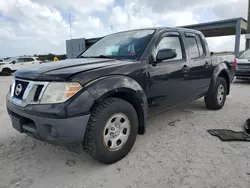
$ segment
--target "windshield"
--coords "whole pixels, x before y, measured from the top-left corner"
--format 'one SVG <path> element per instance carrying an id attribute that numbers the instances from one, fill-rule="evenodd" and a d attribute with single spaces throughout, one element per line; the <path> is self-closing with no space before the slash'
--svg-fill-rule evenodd
<path id="1" fill-rule="evenodd" d="M 250 59 L 250 50 L 246 50 L 239 58 L 240 59 Z"/>
<path id="2" fill-rule="evenodd" d="M 10 62 L 15 59 L 17 58 L 15 57 L 5 60 L 6 62 Z"/>
<path id="3" fill-rule="evenodd" d="M 138 58 L 143 52 L 147 46 L 151 39 L 155 30 L 139 30 L 137 31 L 131 31 L 114 34 L 105 37 L 94 44 L 82 54 L 81 55 L 80 57 L 108 57 L 118 59 L 129 59 L 134 60 Z"/>

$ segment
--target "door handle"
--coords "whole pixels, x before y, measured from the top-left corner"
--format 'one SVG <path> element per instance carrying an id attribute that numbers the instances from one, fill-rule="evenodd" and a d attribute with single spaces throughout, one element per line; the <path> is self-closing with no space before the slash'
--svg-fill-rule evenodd
<path id="1" fill-rule="evenodd" d="M 209 67 L 209 63 L 207 62 L 204 64 L 205 68 L 208 68 Z"/>
<path id="2" fill-rule="evenodd" d="M 184 74 L 185 73 L 188 72 L 189 68 L 187 65 L 184 65 L 181 70 Z"/>

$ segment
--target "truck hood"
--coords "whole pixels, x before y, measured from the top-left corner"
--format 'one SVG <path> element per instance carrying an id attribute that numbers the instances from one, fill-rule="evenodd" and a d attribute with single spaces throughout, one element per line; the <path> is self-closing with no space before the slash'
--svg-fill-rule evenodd
<path id="1" fill-rule="evenodd" d="M 2 61 L 4 62 L 0 62 L 0 64 L 9 64 L 11 62 Z"/>
<path id="2" fill-rule="evenodd" d="M 105 69 L 109 67 L 117 67 L 121 66 L 125 64 L 129 64 L 130 62 L 126 62 L 113 59 L 93 58 L 81 58 L 77 59 L 69 59 L 61 61 L 42 64 L 37 65 L 32 68 L 28 69 L 22 69 L 17 71 L 14 76 L 18 78 L 31 80 L 50 81 L 66 81 L 69 77 L 78 73 L 86 72 L 96 70 Z"/>

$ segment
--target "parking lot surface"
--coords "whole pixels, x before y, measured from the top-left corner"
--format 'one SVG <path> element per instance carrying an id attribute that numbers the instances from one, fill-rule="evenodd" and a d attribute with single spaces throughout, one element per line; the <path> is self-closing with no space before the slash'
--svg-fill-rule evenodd
<path id="1" fill-rule="evenodd" d="M 186 104 L 152 117 L 148 119 L 146 134 L 138 137 L 134 147 L 126 158 L 112 165 L 103 165 L 94 161 L 86 154 L 77 154 L 69 152 L 63 148 L 43 143 L 18 132 L 13 129 L 5 108 L 5 97 L 8 90 L 11 77 L 5 77 L 1 76 L 0 79 L 0 157 L 0 188 L 10 188 L 15 187 L 30 188 L 95 188 L 99 187 L 116 188 L 128 188 L 132 187 L 139 188 L 213 188 L 250 188 L 250 142 L 223 142 L 207 133 L 207 129 L 218 128 L 231 129 L 237 131 L 242 131 L 244 122 L 248 118 L 250 118 L 250 82 L 236 80 L 232 86 L 230 94 L 223 109 L 218 111 L 207 110 L 202 99 Z"/>

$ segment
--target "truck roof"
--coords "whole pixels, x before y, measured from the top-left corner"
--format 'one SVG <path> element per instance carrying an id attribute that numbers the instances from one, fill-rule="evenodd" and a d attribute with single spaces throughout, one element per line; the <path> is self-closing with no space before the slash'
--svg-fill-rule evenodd
<path id="1" fill-rule="evenodd" d="M 149 27 L 147 28 L 142 28 L 136 29 L 126 30 L 110 34 L 106 35 L 107 36 L 115 34 L 120 33 L 131 31 L 135 31 L 148 30 L 156 30 L 158 32 L 165 30 L 168 31 L 166 30 L 177 31 L 177 32 L 180 31 L 189 32 L 198 34 L 202 34 L 203 33 L 198 30 L 190 29 L 179 27 Z"/>
<path id="2" fill-rule="evenodd" d="M 38 57 L 32 56 L 18 56 L 18 58 L 36 58 Z"/>

